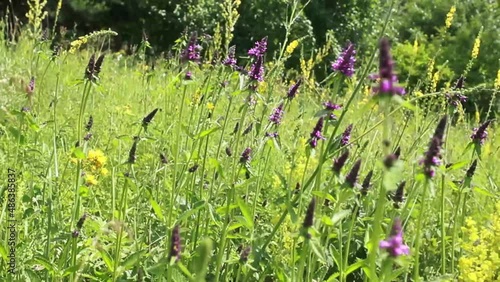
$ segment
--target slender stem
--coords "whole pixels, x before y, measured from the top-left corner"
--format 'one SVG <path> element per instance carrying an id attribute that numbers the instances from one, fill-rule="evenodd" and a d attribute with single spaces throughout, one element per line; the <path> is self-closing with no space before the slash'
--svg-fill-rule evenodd
<path id="1" fill-rule="evenodd" d="M 419 262 L 420 254 L 419 254 L 421 242 L 421 233 L 423 226 L 424 218 L 424 214 L 426 209 L 427 203 L 427 199 L 429 187 L 432 183 L 430 180 L 426 179 L 424 184 L 424 188 L 422 194 L 421 204 L 416 230 L 416 240 L 414 252 L 415 260 L 413 274 L 413 281 L 420 281 L 419 270 L 420 267 Z"/>

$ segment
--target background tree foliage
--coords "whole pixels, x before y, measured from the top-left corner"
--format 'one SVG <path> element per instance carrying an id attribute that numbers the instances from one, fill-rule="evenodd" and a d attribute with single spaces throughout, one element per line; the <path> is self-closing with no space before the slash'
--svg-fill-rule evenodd
<path id="1" fill-rule="evenodd" d="M 395 7 L 393 19 L 389 27 L 400 76 L 411 82 L 423 81 L 430 60 L 435 59 L 435 66 L 442 70 L 438 88 L 458 78 L 463 72 L 469 62 L 472 46 L 479 31 L 483 27 L 479 56 L 467 76 L 467 87 L 483 85 L 472 94 L 469 105 L 472 109 L 475 102 L 483 108 L 488 106 L 492 94 L 491 87 L 499 67 L 500 49 L 500 38 L 497 33 L 500 28 L 500 15 L 499 2 L 492 0 L 467 0 L 458 2 L 447 0 L 406 0 Z M 119 34 L 114 43 L 115 50 L 136 45 L 141 41 L 144 31 L 156 54 L 169 49 L 184 32 L 189 31 L 213 35 L 216 25 L 224 22 L 221 5 L 225 1 L 213 0 L 64 0 L 57 24 L 68 29 L 68 40 L 95 30 L 110 28 Z M 328 33 L 333 34 L 334 45 L 337 50 L 349 40 L 357 45 L 359 61 L 367 57 L 368 52 L 373 51 L 387 6 L 387 1 L 371 0 L 311 0 L 299 16 L 291 31 L 290 40 L 302 38 L 301 47 L 302 54 L 309 54 L 326 43 Z M 268 35 L 270 54 L 280 49 L 285 37 L 285 22 L 290 13 L 291 0 L 242 0 L 238 10 L 240 17 L 236 24 L 231 45 L 237 45 L 237 54 L 244 55 L 256 40 Z M 0 11 L 13 11 L 22 21 L 27 9 L 25 1 L 4 0 Z M 48 0 L 47 10 L 50 14 L 45 26 L 52 26 L 58 0 Z M 320 79 L 328 74 L 328 66 L 337 54 L 332 54 L 324 58 L 325 64 L 316 74 Z M 446 30 L 444 26 L 447 13 L 455 3 L 457 9 L 451 27 Z M 297 67 L 299 54 L 295 54 L 288 63 L 288 67 Z M 418 45 L 417 56 L 412 52 L 415 41 Z M 302 0 L 302 5 L 306 4 L 307 0 Z"/>

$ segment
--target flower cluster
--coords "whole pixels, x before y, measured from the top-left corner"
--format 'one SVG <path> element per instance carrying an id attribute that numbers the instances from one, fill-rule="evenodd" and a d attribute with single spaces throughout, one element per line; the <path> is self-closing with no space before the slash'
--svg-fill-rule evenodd
<path id="1" fill-rule="evenodd" d="M 331 101 L 328 101 L 322 104 L 325 106 L 326 111 L 330 112 L 328 116 L 330 120 L 336 120 L 337 118 L 337 116 L 332 112 L 335 110 L 341 109 L 342 107 L 342 105 L 332 103 Z"/>
<path id="2" fill-rule="evenodd" d="M 484 142 L 488 135 L 487 128 L 491 122 L 491 120 L 489 120 L 484 123 L 478 128 L 474 128 L 474 130 L 470 137 L 474 143 L 479 144 L 484 144 Z"/>
<path id="3" fill-rule="evenodd" d="M 500 234 L 500 201 L 495 204 L 495 211 L 490 213 L 489 224 L 482 224 L 477 222 L 470 218 L 466 218 L 465 226 L 461 228 L 464 234 L 463 238 L 462 247 L 464 253 L 459 259 L 458 265 L 460 272 L 459 280 L 464 282 L 487 281 L 498 281 L 500 270 L 500 236 L 497 235 Z"/>
<path id="4" fill-rule="evenodd" d="M 440 121 L 429 144 L 428 149 L 421 163 L 424 167 L 424 174 L 429 178 L 435 177 L 435 172 L 434 167 L 441 165 L 441 147 L 443 143 L 444 134 L 446 126 L 447 118 L 445 115 Z"/>
<path id="5" fill-rule="evenodd" d="M 198 40 L 197 33 L 193 32 L 188 43 L 188 44 L 181 54 L 181 61 L 185 62 L 188 61 L 199 62 L 199 61 L 201 57 L 200 53 L 202 49 L 201 45 L 198 44 Z"/>
<path id="6" fill-rule="evenodd" d="M 351 78 L 354 73 L 354 65 L 356 61 L 355 57 L 356 51 L 353 44 L 349 42 L 346 47 L 342 52 L 335 62 L 333 62 L 331 66 L 332 70 L 341 72 L 342 73 L 346 76 Z"/>
<path id="7" fill-rule="evenodd" d="M 253 61 L 250 70 L 248 74 L 251 79 L 255 81 L 262 82 L 264 79 L 264 64 L 263 60 L 265 54 L 267 50 L 267 37 L 264 37 L 261 41 L 257 41 L 254 46 L 254 47 L 249 50 L 248 53 L 249 56 L 253 57 Z"/>
<path id="8" fill-rule="evenodd" d="M 342 134 L 340 142 L 341 146 L 344 146 L 348 144 L 350 140 L 351 134 L 351 133 L 353 126 L 351 123 L 345 130 Z"/>
<path id="9" fill-rule="evenodd" d="M 316 125 L 310 135 L 311 138 L 310 139 L 309 143 L 312 148 L 316 148 L 317 146 L 317 141 L 320 140 L 325 140 L 326 138 L 322 135 L 322 131 L 324 123 L 324 118 L 322 117 L 320 117 Z"/>
<path id="10" fill-rule="evenodd" d="M 298 89 L 300 86 L 302 82 L 302 81 L 300 78 L 296 83 L 291 86 L 290 87 L 287 93 L 286 99 L 293 100 L 296 96 Z"/>
<path id="11" fill-rule="evenodd" d="M 283 103 L 281 103 L 278 107 L 274 109 L 272 113 L 269 117 L 269 121 L 274 124 L 278 126 L 281 122 L 282 117 L 284 113 L 283 108 Z"/>
<path id="12" fill-rule="evenodd" d="M 235 56 L 236 46 L 231 46 L 228 51 L 228 55 L 227 56 L 222 62 L 224 65 L 232 67 L 236 66 L 237 62 L 237 61 Z"/>
<path id="13" fill-rule="evenodd" d="M 378 94 L 394 96 L 392 95 L 403 95 L 406 93 L 404 88 L 397 86 L 399 80 L 393 70 L 394 63 L 390 51 L 390 46 L 389 42 L 387 38 L 382 38 L 380 44 L 379 67 L 379 75 L 374 74 L 369 77 L 372 79 L 376 79 L 380 82 L 378 86 L 373 87 L 373 91 Z"/>
<path id="14" fill-rule="evenodd" d="M 382 249 L 386 249 L 391 256 L 396 257 L 403 255 L 409 255 L 409 247 L 403 243 L 403 233 L 400 219 L 396 218 L 394 221 L 391 232 L 391 236 L 386 240 L 380 241 L 379 246 Z"/>

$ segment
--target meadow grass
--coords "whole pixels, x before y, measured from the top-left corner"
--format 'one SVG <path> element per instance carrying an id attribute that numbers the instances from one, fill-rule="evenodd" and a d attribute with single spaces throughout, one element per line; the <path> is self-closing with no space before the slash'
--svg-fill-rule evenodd
<path id="1" fill-rule="evenodd" d="M 48 42 L 24 36 L 14 44 L 3 41 L 0 47 L 0 157 L 3 201 L 0 216 L 1 279 L 5 281 L 408 281 L 498 281 L 500 277 L 500 209 L 498 196 L 500 141 L 492 123 L 484 143 L 471 140 L 472 131 L 486 121 L 472 120 L 446 102 L 445 94 L 456 92 L 467 94 L 467 89 L 447 89 L 414 95 L 415 85 L 405 85 L 407 95 L 386 97 L 372 92 L 373 82 L 365 78 L 377 70 L 378 46 L 374 46 L 371 58 L 357 58 L 356 73 L 351 77 L 335 71 L 322 85 L 304 77 L 296 95 L 290 98 L 290 87 L 298 82 L 282 81 L 283 57 L 273 61 L 269 53 L 264 64 L 266 71 L 263 83 L 250 80 L 247 74 L 260 57 L 238 59 L 243 70 L 208 61 L 199 64 L 189 51 L 153 61 L 145 60 L 146 41 L 129 57 L 101 48 L 112 33 L 103 32 L 90 47 L 53 54 Z M 425 159 L 435 138 L 441 141 L 432 170 Z M 392 243 L 401 234 L 400 250 L 378 248 L 381 241 Z M 10 240 L 9 220 L 16 220 L 15 241 Z M 343 106 L 332 111 L 324 108 L 327 101 Z M 11 249 L 15 250 L 15 271 L 10 271 Z M 337 160 L 348 151 L 344 164 Z M 393 230 L 399 221 L 402 230 Z M 275 114 L 281 104 L 282 113 Z M 352 132 L 344 132 L 351 124 Z"/>

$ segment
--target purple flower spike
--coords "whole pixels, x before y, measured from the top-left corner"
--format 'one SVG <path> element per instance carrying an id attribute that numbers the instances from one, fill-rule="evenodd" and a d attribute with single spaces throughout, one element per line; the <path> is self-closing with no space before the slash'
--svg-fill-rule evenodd
<path id="1" fill-rule="evenodd" d="M 390 53 L 390 46 L 389 42 L 387 38 L 382 38 L 380 44 L 379 67 L 379 75 L 370 75 L 370 79 L 379 79 L 379 85 L 372 88 L 374 92 L 380 94 L 387 94 L 392 96 L 397 95 L 405 95 L 406 93 L 403 87 L 397 86 L 398 82 L 398 78 L 393 72 L 393 68 L 394 62 Z"/>
<path id="2" fill-rule="evenodd" d="M 175 256 L 175 260 L 176 262 L 180 260 L 181 256 L 181 244 L 180 229 L 179 225 L 176 225 L 173 230 L 172 232 L 171 243 L 170 258 L 174 258 Z"/>
<path id="3" fill-rule="evenodd" d="M 342 107 L 342 105 L 335 104 L 330 101 L 328 101 L 322 104 L 324 105 L 326 110 L 330 110 L 331 111 L 339 109 L 343 108 Z"/>
<path id="4" fill-rule="evenodd" d="M 228 51 L 228 55 L 227 56 L 223 61 L 222 63 L 227 66 L 229 66 L 234 67 L 236 64 L 237 63 L 235 55 L 236 46 L 231 46 Z"/>
<path id="5" fill-rule="evenodd" d="M 250 70 L 249 75 L 251 79 L 256 81 L 261 82 L 264 80 L 264 74 L 263 57 L 261 56 L 259 56 L 252 65 Z"/>
<path id="6" fill-rule="evenodd" d="M 353 126 L 351 123 L 345 130 L 342 135 L 340 143 L 342 147 L 348 144 L 350 140 L 351 134 L 351 133 Z"/>
<path id="7" fill-rule="evenodd" d="M 248 147 L 243 152 L 240 157 L 240 163 L 244 164 L 248 163 L 251 159 L 251 157 L 252 149 Z"/>
<path id="8" fill-rule="evenodd" d="M 185 80 L 192 80 L 192 73 L 193 72 L 189 71 L 187 72 L 186 72 L 185 76 Z"/>
<path id="9" fill-rule="evenodd" d="M 321 132 L 323 128 L 324 122 L 324 118 L 322 117 L 321 116 L 317 123 L 310 135 L 311 139 L 310 139 L 309 143 L 312 148 L 316 148 L 317 146 L 317 141 L 320 140 L 324 140 L 326 139 L 322 134 Z"/>
<path id="10" fill-rule="evenodd" d="M 408 246 L 403 243 L 403 235 L 401 223 L 400 219 L 396 218 L 392 227 L 391 236 L 386 240 L 380 241 L 379 246 L 382 249 L 386 249 L 392 257 L 398 257 L 402 255 L 408 255 L 410 250 Z"/>
<path id="11" fill-rule="evenodd" d="M 357 182 L 360 168 L 361 164 L 361 160 L 358 160 L 354 165 L 348 175 L 346 176 L 345 181 L 350 187 L 354 187 Z"/>
<path id="12" fill-rule="evenodd" d="M 248 51 L 248 55 L 257 58 L 262 56 L 266 53 L 267 49 L 267 37 L 265 37 L 260 41 L 255 42 L 255 44 L 253 48 L 252 48 Z"/>
<path id="13" fill-rule="evenodd" d="M 298 89 L 300 86 L 302 82 L 302 81 L 300 78 L 295 84 L 290 87 L 288 92 L 287 94 L 287 98 L 290 100 L 294 99 L 296 96 Z"/>
<path id="14" fill-rule="evenodd" d="M 356 51 L 353 44 L 349 42 L 347 45 L 347 47 L 343 50 L 341 54 L 337 59 L 331 66 L 333 71 L 338 71 L 344 74 L 346 76 L 351 78 L 354 73 L 354 65 L 356 61 L 355 57 Z"/>
<path id="15" fill-rule="evenodd" d="M 191 34 L 190 42 L 189 40 L 188 44 L 181 54 L 181 60 L 185 62 L 188 61 L 198 62 L 201 58 L 200 53 L 202 49 L 201 45 L 198 44 L 197 35 L 196 31 Z"/>
<path id="16" fill-rule="evenodd" d="M 274 109 L 272 114 L 270 115 L 269 120 L 271 122 L 276 125 L 279 125 L 281 122 L 282 117 L 284 113 L 283 108 L 283 103 L 281 103 L 278 107 Z"/>
<path id="17" fill-rule="evenodd" d="M 489 120 L 484 123 L 478 128 L 474 128 L 474 130 L 470 137 L 474 143 L 479 144 L 483 145 L 488 135 L 487 128 L 491 122 L 491 120 Z"/>
<path id="18" fill-rule="evenodd" d="M 349 156 L 349 151 L 347 150 L 338 158 L 334 160 L 333 166 L 332 168 L 334 172 L 339 173 L 345 164 Z"/>

